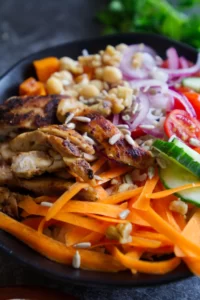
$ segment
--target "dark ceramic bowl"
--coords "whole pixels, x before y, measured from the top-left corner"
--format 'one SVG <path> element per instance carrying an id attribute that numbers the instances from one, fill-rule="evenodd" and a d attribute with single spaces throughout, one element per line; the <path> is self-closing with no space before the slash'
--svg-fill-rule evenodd
<path id="1" fill-rule="evenodd" d="M 43 257 L 29 248 L 25 245 L 10 235 L 0 230 L 0 248 L 10 254 L 14 256 L 26 264 L 36 269 L 40 272 L 61 281 L 69 281 L 76 283 L 87 285 L 108 285 L 129 287 L 138 286 L 157 285 L 182 279 L 189 277 L 191 274 L 184 264 L 182 264 L 175 270 L 168 274 L 160 276 L 143 274 L 132 275 L 131 272 L 108 273 L 96 272 L 81 270 L 75 270 L 70 267 L 53 262 Z M 112 36 L 101 37 L 93 39 L 67 43 L 35 53 L 20 61 L 1 77 L 0 82 L 0 102 L 3 102 L 7 98 L 18 94 L 18 89 L 19 85 L 24 79 L 35 75 L 32 63 L 33 60 L 49 56 L 58 56 L 56 57 L 68 56 L 74 58 L 80 55 L 83 49 L 87 49 L 91 53 L 95 53 L 109 44 L 114 45 L 121 43 L 133 44 L 138 43 L 144 43 L 155 49 L 159 55 L 164 57 L 166 49 L 172 46 L 176 48 L 179 54 L 184 56 L 195 63 L 197 56 L 197 51 L 190 47 L 164 37 L 152 34 L 138 33 L 133 33 L 131 34 L 124 34 Z"/>

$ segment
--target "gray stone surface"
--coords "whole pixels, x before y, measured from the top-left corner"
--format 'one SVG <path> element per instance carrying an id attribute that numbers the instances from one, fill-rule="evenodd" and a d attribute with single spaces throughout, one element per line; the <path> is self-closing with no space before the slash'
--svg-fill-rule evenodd
<path id="1" fill-rule="evenodd" d="M 93 17 L 96 11 L 102 6 L 105 1 L 99 0 L 47 0 L 0 0 L 0 75 L 4 72 L 14 63 L 24 56 L 47 47 L 71 40 L 87 37 L 99 35 L 100 31 L 98 24 L 94 21 Z M 46 278 L 26 266 L 21 265 L 19 262 L 0 251 L 0 286 L 11 285 L 41 285 L 44 281 L 46 286 L 62 289 L 82 299 L 93 300 L 107 299 L 124 300 L 134 299 L 175 300 L 195 300 L 199 299 L 200 291 L 200 283 L 199 279 L 195 277 L 181 282 L 155 287 L 138 289 L 98 288 L 77 286 L 68 284 L 60 284 L 51 279 Z"/>

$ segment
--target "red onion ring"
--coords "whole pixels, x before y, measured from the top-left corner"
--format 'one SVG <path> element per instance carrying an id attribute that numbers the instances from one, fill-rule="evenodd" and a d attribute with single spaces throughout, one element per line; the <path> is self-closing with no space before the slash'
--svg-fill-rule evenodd
<path id="1" fill-rule="evenodd" d="M 137 126 L 141 124 L 141 123 L 146 117 L 149 110 L 149 100 L 146 94 L 140 94 L 135 102 L 139 104 L 140 108 L 138 112 L 136 112 L 130 120 L 131 121 L 125 121 L 127 125 L 129 125 L 130 130 L 134 130 Z"/>
<path id="2" fill-rule="evenodd" d="M 161 68 L 159 69 L 167 73 L 168 74 L 173 77 L 183 76 L 187 76 L 188 75 L 193 74 L 200 70 L 200 53 L 198 53 L 196 64 L 191 67 L 190 67 L 187 68 L 174 70 L 170 69 Z"/>
<path id="3" fill-rule="evenodd" d="M 118 125 L 119 123 L 119 114 L 115 114 L 114 113 L 112 122 L 114 125 Z"/>
<path id="4" fill-rule="evenodd" d="M 193 107 L 187 98 L 183 95 L 177 92 L 170 89 L 169 89 L 167 93 L 173 97 L 179 100 L 183 106 L 184 106 L 186 111 L 188 112 L 190 116 L 195 117 L 196 117 L 196 113 Z"/>
<path id="5" fill-rule="evenodd" d="M 148 76 L 148 69 L 151 68 L 156 65 L 155 56 L 156 58 L 156 52 L 154 52 L 154 50 L 147 46 L 142 45 L 137 44 L 139 45 L 132 45 L 125 49 L 123 53 L 120 65 L 120 68 L 124 76 L 130 78 L 141 78 L 139 79 L 147 78 Z M 144 67 L 143 65 L 143 68 L 134 69 L 132 66 L 132 57 L 136 52 L 145 53 L 149 55 L 149 59 L 151 56 L 152 60 L 152 62 L 148 61 Z"/>
<path id="6" fill-rule="evenodd" d="M 148 88 L 153 87 L 161 87 L 162 90 L 165 91 L 168 89 L 168 85 L 165 83 L 161 81 L 154 79 L 148 79 L 144 80 L 133 80 L 128 83 L 130 84 L 132 88 L 139 89 L 143 87 L 150 87 Z"/>
<path id="7" fill-rule="evenodd" d="M 179 68 L 179 59 L 176 49 L 172 47 L 173 48 L 169 48 L 166 52 L 168 60 L 168 68 L 174 70 L 175 70 Z"/>
<path id="8" fill-rule="evenodd" d="M 189 64 L 185 57 L 180 57 L 179 60 L 180 65 L 182 69 L 188 68 L 189 66 Z"/>

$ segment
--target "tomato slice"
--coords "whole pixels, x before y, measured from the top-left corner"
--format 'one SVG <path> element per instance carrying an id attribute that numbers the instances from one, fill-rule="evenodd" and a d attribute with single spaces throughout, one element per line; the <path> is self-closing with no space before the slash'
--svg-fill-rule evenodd
<path id="1" fill-rule="evenodd" d="M 187 144 L 189 144 L 190 137 L 191 138 L 193 138 L 200 139 L 200 123 L 197 119 L 190 116 L 186 111 L 176 109 L 172 111 L 171 111 L 167 117 L 164 124 L 164 129 L 167 136 L 170 137 L 173 135 L 175 135 L 181 139 Z"/>
<path id="2" fill-rule="evenodd" d="M 141 129 L 143 128 L 138 127 L 132 131 L 131 134 L 132 138 L 135 138 L 133 139 L 138 138 L 141 136 L 143 136 L 147 134 Z"/>

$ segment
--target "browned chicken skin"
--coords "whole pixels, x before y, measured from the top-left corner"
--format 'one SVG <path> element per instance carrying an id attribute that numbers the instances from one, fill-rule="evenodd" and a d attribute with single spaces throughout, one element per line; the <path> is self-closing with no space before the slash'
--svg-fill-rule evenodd
<path id="1" fill-rule="evenodd" d="M 18 96 L 12 97 L 6 100 L 0 107 L 0 135 L 7 135 L 10 131 L 14 131 L 18 129 L 25 129 L 27 130 L 36 129 L 39 127 L 58 123 L 56 116 L 57 107 L 61 99 L 67 98 L 67 96 L 55 95 L 49 95 L 47 96 Z"/>
<path id="2" fill-rule="evenodd" d="M 113 159 L 118 162 L 130 165 L 140 169 L 145 168 L 152 164 L 152 157 L 150 152 L 144 150 L 138 146 L 133 146 L 128 143 L 123 136 L 113 145 L 109 144 L 109 139 L 116 134 L 120 134 L 119 129 L 103 116 L 95 112 L 89 112 L 85 111 L 84 116 L 90 118 L 92 122 L 86 123 L 77 122 L 78 129 L 82 132 L 86 132 L 93 138 L 101 145 L 102 145 L 106 154 L 109 158 Z"/>

